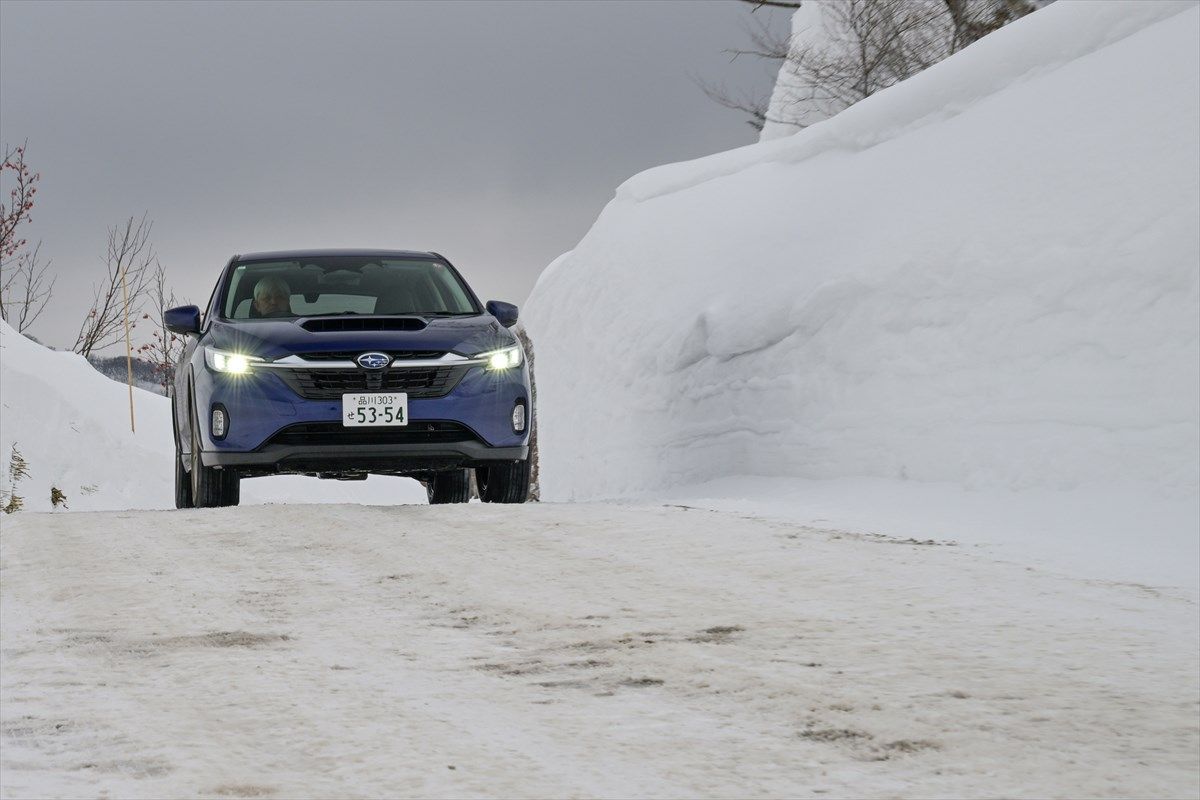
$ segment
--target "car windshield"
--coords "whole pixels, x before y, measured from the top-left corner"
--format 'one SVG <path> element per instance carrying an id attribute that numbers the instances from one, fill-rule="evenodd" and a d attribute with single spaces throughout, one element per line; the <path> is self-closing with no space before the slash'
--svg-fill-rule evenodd
<path id="1" fill-rule="evenodd" d="M 362 314 L 440 316 L 473 315 L 481 313 L 466 288 L 452 269 L 439 261 L 412 259 L 394 259 L 365 256 L 338 256 L 238 263 L 230 273 L 224 297 L 224 318 L 232 320 Z"/>

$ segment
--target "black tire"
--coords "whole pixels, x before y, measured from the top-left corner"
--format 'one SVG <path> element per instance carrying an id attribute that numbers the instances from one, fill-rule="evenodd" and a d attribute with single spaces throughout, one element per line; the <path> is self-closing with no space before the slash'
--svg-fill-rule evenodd
<path id="1" fill-rule="evenodd" d="M 457 469 L 448 471 L 435 473 L 426 485 L 429 504 L 466 503 L 470 498 L 470 490 L 469 469 Z"/>
<path id="2" fill-rule="evenodd" d="M 220 505 L 226 507 L 235 507 L 239 505 L 240 501 L 240 476 L 237 471 L 229 468 L 226 468 L 218 471 L 221 478 L 222 487 L 221 492 L 221 501 Z"/>
<path id="3" fill-rule="evenodd" d="M 192 489 L 190 474 L 183 467 L 183 458 L 177 446 L 175 453 L 175 508 L 180 509 L 193 508 Z"/>
<path id="4" fill-rule="evenodd" d="M 172 423 L 174 443 L 175 463 L 175 508 L 180 509 L 193 508 L 192 489 L 190 476 L 184 465 L 180 446 L 175 404 L 172 397 Z"/>
<path id="5" fill-rule="evenodd" d="M 237 506 L 240 500 L 240 477 L 235 470 L 204 467 L 200 457 L 200 446 L 201 440 L 198 423 L 193 410 L 190 416 L 191 420 L 192 443 L 190 459 L 190 483 L 193 506 L 199 508 Z"/>
<path id="6" fill-rule="evenodd" d="M 526 459 L 512 462 L 503 462 L 484 468 L 476 468 L 476 476 L 481 500 L 485 502 L 500 503 L 524 503 L 528 500 L 530 485 L 530 462 Z"/>

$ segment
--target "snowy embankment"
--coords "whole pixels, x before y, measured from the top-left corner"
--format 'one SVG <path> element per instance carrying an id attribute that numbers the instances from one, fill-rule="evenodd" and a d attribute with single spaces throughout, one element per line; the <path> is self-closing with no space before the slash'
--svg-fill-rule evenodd
<path id="1" fill-rule="evenodd" d="M 916 544 L 693 510 L 561 504 L 502 506 L 406 507 L 317 506 L 17 516 L 2 527 L 0 797 L 31 797 L 1190 797 L 1197 793 L 1197 630 L 1194 604 L 1151 591 L 1063 578 L 982 557 L 966 548 Z"/>
<path id="2" fill-rule="evenodd" d="M 537 349 L 543 497 L 583 499 L 643 496 L 686 498 L 721 507 L 762 508 L 838 526 L 855 513 L 875 531 L 894 532 L 894 509 L 928 520 L 948 538 L 1032 545 L 1034 556 L 1068 568 L 1089 552 L 1107 577 L 1195 587 L 1200 465 L 1200 108 L 1199 10 L 1194 2 L 1053 3 L 918 75 L 794 136 L 649 171 L 626 182 L 579 245 L 546 269 L 523 312 Z M 825 503 L 822 485 L 859 481 L 863 494 Z M 1020 522 L 1025 506 L 1046 511 L 1034 530 Z M 1123 559 L 1131 541 L 1142 553 L 1141 564 Z M 964 512 L 938 519 L 946 504 Z"/>
<path id="3" fill-rule="evenodd" d="M 128 388 L 100 374 L 80 355 L 50 350 L 22 336 L 0 320 L 0 487 L 6 502 L 13 488 L 9 470 L 14 444 L 28 465 L 28 477 L 18 480 L 16 488 L 25 512 L 51 510 L 51 488 L 62 491 L 70 511 L 168 508 L 173 506 L 173 446 L 169 398 L 134 388 L 135 432 L 131 432 Z M 414 480 L 374 477 L 363 483 L 322 482 L 315 479 L 288 476 L 248 480 L 243 485 L 242 502 L 362 502 L 385 503 L 425 502 L 424 490 Z"/>

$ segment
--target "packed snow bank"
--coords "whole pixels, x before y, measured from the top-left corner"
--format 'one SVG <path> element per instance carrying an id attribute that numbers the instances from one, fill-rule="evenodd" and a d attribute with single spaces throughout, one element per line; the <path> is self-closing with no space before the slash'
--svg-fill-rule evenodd
<path id="1" fill-rule="evenodd" d="M 543 496 L 549 499 L 614 497 L 742 475 L 818 478 L 875 477 L 994 489 L 1133 489 L 1136 496 L 1194 497 L 1200 484 L 1200 303 L 1196 222 L 1200 212 L 1200 66 L 1196 33 L 1200 12 L 1194 3 L 1057 3 L 1006 28 L 925 72 L 794 136 L 644 173 L 626 182 L 580 244 L 545 271 L 526 306 L 525 318 L 537 348 Z"/>
<path id="2" fill-rule="evenodd" d="M 969 49 L 932 66 L 914 78 L 876 94 L 837 114 L 837 122 L 805 128 L 805 135 L 734 150 L 689 162 L 667 165 L 645 171 L 618 187 L 617 198 L 645 200 L 767 163 L 797 163 L 825 153 L 859 153 L 928 126 L 935 126 L 972 110 L 976 104 L 1080 60 L 1085 73 L 1095 62 L 1087 58 L 1160 22 L 1170 21 L 1180 34 L 1195 34 L 1195 21 L 1178 15 L 1194 8 L 1195 0 L 1120 0 L 1058 3 L 1018 20 L 973 44 Z M 979 146 L 1006 133 L 1024 144 L 1029 138 L 1028 120 L 1037 120 L 1042 98 L 1052 101 L 1059 87 L 1042 84 L 1049 92 L 1032 89 L 1031 104 L 1022 109 L 1033 116 L 1008 119 L 1008 130 L 991 130 Z M 1153 93 L 1162 87 L 1132 75 L 1116 86 L 1134 84 Z M 834 113 L 835 107 L 816 105 L 808 109 L 816 119 Z M 1125 126 L 1104 130 L 1117 137 L 1137 121 L 1125 119 Z M 1062 135 L 1067 132 L 1038 125 L 1038 130 Z M 810 32 L 805 35 L 814 39 L 822 34 Z M 1099 56 L 1096 60 L 1105 62 L 1110 56 Z M 1096 86 L 1090 96 L 1105 87 Z M 1181 72 L 1187 64 L 1176 64 Z M 810 25 L 803 16 L 799 23 Z"/>
<path id="3" fill-rule="evenodd" d="M 0 321 L 0 462 L 3 466 L 0 486 L 6 494 L 14 489 L 8 471 L 14 445 L 28 464 L 29 477 L 18 480 L 16 491 L 24 500 L 24 510 L 49 510 L 51 487 L 60 489 L 72 510 L 169 507 L 173 505 L 170 405 L 168 399 L 138 388 L 133 390 L 137 432 L 130 432 L 129 390 L 96 371 L 80 354 L 53 351 L 25 338 Z"/>
<path id="4" fill-rule="evenodd" d="M 0 321 L 0 488 L 6 500 L 13 488 L 9 470 L 14 444 L 28 465 L 28 477 L 18 480 L 16 490 L 26 511 L 51 511 L 51 488 L 58 488 L 65 496 L 69 511 L 173 508 L 173 446 L 169 398 L 134 388 L 136 434 L 130 431 L 128 388 L 98 373 L 81 355 L 50 350 L 19 334 Z M 374 477 L 363 483 L 326 482 L 289 475 L 243 482 L 242 503 L 281 502 L 359 502 L 382 503 L 424 502 L 424 490 L 414 480 Z"/>

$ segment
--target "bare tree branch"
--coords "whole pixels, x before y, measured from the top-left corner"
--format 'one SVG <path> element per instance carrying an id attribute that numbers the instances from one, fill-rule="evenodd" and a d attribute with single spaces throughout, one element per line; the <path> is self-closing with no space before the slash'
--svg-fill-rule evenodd
<path id="1" fill-rule="evenodd" d="M 750 39 L 752 46 L 744 49 L 728 48 L 723 51 L 732 55 L 731 61 L 736 60 L 738 56 L 747 55 L 769 61 L 783 61 L 788 58 L 790 51 L 790 37 L 772 31 L 766 22 L 759 18 L 755 18 L 751 24 L 742 23 L 742 30 Z"/>
<path id="2" fill-rule="evenodd" d="M 693 80 L 711 100 L 724 107 L 740 111 L 749 115 L 748 124 L 756 130 L 761 131 L 767 119 L 768 99 L 751 96 L 743 92 L 740 96 L 733 96 L 724 85 L 713 85 L 693 77 Z"/>
<path id="3" fill-rule="evenodd" d="M 803 36 L 800 41 L 784 40 L 759 21 L 754 29 L 746 29 L 752 44 L 746 48 L 726 50 L 735 58 L 744 54 L 771 61 L 782 61 L 778 80 L 786 100 L 773 109 L 761 100 L 731 93 L 724 86 L 696 81 L 709 97 L 720 105 L 749 114 L 751 126 L 761 130 L 766 122 L 779 122 L 800 128 L 829 117 L 871 95 L 912 76 L 989 33 L 1036 9 L 1034 0 L 823 0 L 819 6 L 823 30 L 817 36 Z M 757 9 L 767 6 L 797 9 L 801 3 L 741 0 Z M 768 113 L 781 118 L 768 120 Z"/>
<path id="4" fill-rule="evenodd" d="M 158 261 L 148 238 L 153 224 L 144 213 L 140 221 L 131 216 L 126 222 L 109 229 L 108 244 L 105 259 L 106 276 L 94 286 L 94 298 L 90 311 L 81 324 L 73 350 L 86 357 L 93 352 L 118 342 L 122 338 L 125 310 L 121 296 L 121 283 L 123 275 L 127 286 L 129 317 L 136 319 L 149 292 L 154 274 L 150 267 Z"/>
<path id="5" fill-rule="evenodd" d="M 175 294 L 167 288 L 164 268 L 156 260 L 148 291 L 148 297 L 153 313 L 143 313 L 141 318 L 154 326 L 150 340 L 138 348 L 138 355 L 151 363 L 164 390 L 168 389 L 173 379 L 175 367 L 183 350 L 184 344 L 183 338 L 167 329 L 165 321 L 165 312 L 176 305 Z"/>
<path id="6" fill-rule="evenodd" d="M 21 223 L 30 221 L 40 173 L 31 172 L 25 162 L 26 142 L 19 146 L 4 148 L 3 160 L 0 164 L 0 181 L 8 175 L 15 183 L 8 196 L 8 203 L 0 202 L 0 318 L 8 321 L 7 292 L 22 277 L 18 265 L 13 263 L 13 257 L 27 242 L 16 237 L 16 231 Z"/>
<path id="7" fill-rule="evenodd" d="M 56 278 L 52 276 L 47 284 L 47 271 L 50 265 L 50 261 L 42 262 L 40 258 L 41 241 L 33 250 L 25 252 L 18 256 L 14 266 L 10 271 L 0 290 L 5 309 L 9 315 L 8 322 L 13 323 L 18 332 L 22 332 L 31 326 L 43 312 L 51 297 Z"/>
<path id="8" fill-rule="evenodd" d="M 8 259 L 26 242 L 15 238 L 15 232 L 20 223 L 29 221 L 37 188 L 35 184 L 40 178 L 40 173 L 31 173 L 24 160 L 26 144 L 14 147 L 5 147 L 3 161 L 0 165 L 0 174 L 8 173 L 16 183 L 9 193 L 9 204 L 0 203 L 0 258 Z"/>
<path id="9" fill-rule="evenodd" d="M 960 50 L 1009 23 L 1037 9 L 1029 0 L 943 0 L 954 26 L 954 51 Z"/>
<path id="10" fill-rule="evenodd" d="M 795 10 L 800 8 L 802 4 L 800 0 L 795 0 L 791 2 L 784 0 L 741 0 L 741 2 L 754 6 L 752 13 L 762 7 L 770 7 L 783 8 Z"/>

